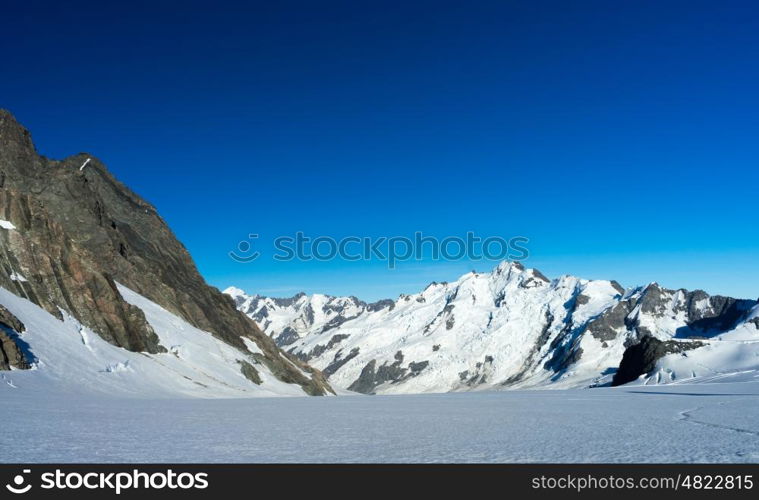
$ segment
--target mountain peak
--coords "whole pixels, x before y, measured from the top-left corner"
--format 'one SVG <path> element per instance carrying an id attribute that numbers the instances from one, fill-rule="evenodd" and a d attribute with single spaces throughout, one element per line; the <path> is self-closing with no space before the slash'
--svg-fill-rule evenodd
<path id="1" fill-rule="evenodd" d="M 163 353 L 172 345 L 163 345 L 140 308 L 126 302 L 118 288 L 118 283 L 201 330 L 244 352 L 249 351 L 246 339 L 254 342 L 274 371 L 313 394 L 320 394 L 330 390 L 316 371 L 313 378 L 304 375 L 310 368 L 285 362 L 276 346 L 251 320 L 237 310 L 234 302 L 206 283 L 186 249 L 151 205 L 115 178 L 100 161 L 84 152 L 57 162 L 37 154 L 28 131 L 21 126 L 9 112 L 3 111 L 0 116 L 0 218 L 17 228 L 12 236 L 0 234 L 0 243 L 6 263 L 6 272 L 0 272 L 0 287 L 29 300 L 53 315 L 62 318 L 62 310 L 115 346 L 136 352 Z M 23 281 L 13 278 L 19 274 L 25 277 Z"/>
<path id="2" fill-rule="evenodd" d="M 4 109 L 0 109 L 0 159 L 5 158 L 19 158 L 36 152 L 32 140 L 31 133 L 17 121 L 13 114 Z"/>
<path id="3" fill-rule="evenodd" d="M 243 290 L 239 288 L 232 286 L 231 286 L 227 288 L 221 292 L 234 298 L 241 297 L 248 297 L 247 293 Z"/>

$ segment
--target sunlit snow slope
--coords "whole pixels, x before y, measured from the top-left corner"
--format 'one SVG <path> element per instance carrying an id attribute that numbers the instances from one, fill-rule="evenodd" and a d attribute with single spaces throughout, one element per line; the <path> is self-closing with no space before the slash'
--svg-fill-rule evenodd
<path id="1" fill-rule="evenodd" d="M 15 370 L 0 372 L 0 390 L 24 393 L 99 393 L 117 396 L 152 397 L 170 397 L 185 396 L 208 397 L 306 396 L 301 386 L 278 381 L 257 357 L 258 347 L 251 341 L 247 341 L 250 353 L 244 353 L 206 332 L 201 331 L 152 302 L 119 284 L 119 291 L 127 302 L 140 308 L 160 339 L 169 352 L 156 354 L 137 353 L 112 345 L 64 312 L 62 322 L 36 305 L 0 288 L 0 303 L 25 325 L 24 333 L 11 332 L 22 346 L 32 367 L 28 370 Z M 245 364 L 250 375 L 252 369 L 260 379 L 260 385 L 243 374 Z"/>
<path id="2" fill-rule="evenodd" d="M 226 290 L 240 309 L 256 321 L 282 347 L 323 371 L 334 386 L 365 393 L 411 393 L 535 387 L 567 388 L 610 384 L 626 350 L 648 336 L 687 351 L 665 357 L 644 380 L 650 383 L 759 369 L 759 320 L 755 301 L 708 295 L 701 291 L 667 290 L 654 283 L 644 287 L 625 289 L 615 282 L 563 276 L 552 281 L 533 269 L 526 269 L 518 263 L 504 262 L 488 273 L 468 273 L 453 283 L 433 283 L 419 294 L 403 295 L 397 300 L 366 304 L 355 298 L 298 295 L 289 299 L 274 299 L 257 295 L 249 296 L 235 287 Z"/>

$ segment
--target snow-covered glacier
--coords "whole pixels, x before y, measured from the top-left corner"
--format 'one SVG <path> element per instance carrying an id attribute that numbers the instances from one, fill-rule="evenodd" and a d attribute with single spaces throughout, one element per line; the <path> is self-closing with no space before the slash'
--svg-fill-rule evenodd
<path id="1" fill-rule="evenodd" d="M 323 463 L 328 462 L 394 463 L 475 462 L 591 462 L 655 463 L 674 462 L 759 462 L 759 379 L 744 374 L 724 377 L 720 382 L 545 391 L 524 390 L 412 395 L 311 398 L 199 399 L 138 399 L 108 396 L 96 397 L 53 392 L 42 398 L 23 393 L 4 391 L 0 415 L 3 419 L 2 462 L 24 462 L 248 463 L 253 462 Z"/>
<path id="2" fill-rule="evenodd" d="M 240 309 L 256 321 L 281 347 L 324 372 L 333 386 L 365 393 L 387 394 L 528 388 L 573 388 L 612 385 L 626 351 L 648 337 L 652 340 L 640 358 L 655 357 L 655 366 L 629 356 L 625 370 L 646 383 L 661 383 L 759 369 L 759 308 L 756 301 L 709 295 L 702 291 L 667 290 L 655 283 L 628 289 L 613 281 L 583 279 L 566 275 L 552 280 L 515 262 L 503 262 L 488 273 L 471 272 L 452 283 L 433 283 L 420 293 L 368 304 L 356 298 L 300 294 L 284 300 L 248 294 L 234 287 L 226 290 Z M 629 382 L 618 376 L 618 383 Z"/>

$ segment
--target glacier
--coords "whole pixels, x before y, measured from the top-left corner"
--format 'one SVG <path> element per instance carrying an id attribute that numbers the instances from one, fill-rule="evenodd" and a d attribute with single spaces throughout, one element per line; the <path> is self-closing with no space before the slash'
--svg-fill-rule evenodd
<path id="1" fill-rule="evenodd" d="M 238 309 L 256 321 L 283 349 L 324 372 L 333 386 L 364 393 L 399 394 L 537 388 L 563 389 L 611 385 L 626 351 L 648 336 L 675 348 L 647 373 L 639 373 L 649 383 L 664 383 L 683 378 L 694 378 L 747 370 L 759 370 L 759 305 L 757 301 L 711 296 L 702 291 L 668 290 L 655 284 L 625 289 L 615 281 L 583 279 L 567 275 L 551 280 L 538 271 L 514 262 L 502 262 L 490 272 L 469 272 L 451 284 L 434 282 L 421 292 L 371 304 L 352 297 L 299 294 L 286 300 L 247 294 L 236 287 L 224 291 L 235 300 Z"/>
<path id="2" fill-rule="evenodd" d="M 104 395 L 98 397 L 55 392 L 32 394 L 21 391 L 4 391 L 0 412 L 5 430 L 0 436 L 4 462 L 163 463 L 339 463 L 503 463 L 526 462 L 572 463 L 694 463 L 756 463 L 759 459 L 759 380 L 756 375 L 736 374 L 714 381 L 701 383 L 546 391 L 529 390 L 443 394 L 309 398 L 206 399 L 128 398 Z"/>

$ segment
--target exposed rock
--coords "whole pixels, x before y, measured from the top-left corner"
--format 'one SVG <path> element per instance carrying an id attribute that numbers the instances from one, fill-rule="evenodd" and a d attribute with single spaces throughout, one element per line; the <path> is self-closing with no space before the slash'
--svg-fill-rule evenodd
<path id="1" fill-rule="evenodd" d="M 273 298 L 274 302 L 281 307 L 286 307 L 290 306 L 298 301 L 306 295 L 304 292 L 300 292 L 290 298 Z"/>
<path id="2" fill-rule="evenodd" d="M 10 370 L 12 367 L 18 369 L 27 369 L 31 367 L 30 362 L 24 352 L 28 347 L 18 335 L 25 331 L 25 326 L 20 320 L 3 306 L 0 304 L 0 370 Z"/>
<path id="3" fill-rule="evenodd" d="M 296 331 L 291 327 L 287 326 L 282 332 L 276 339 L 276 344 L 281 347 L 289 345 L 297 341 L 300 337 Z"/>
<path id="4" fill-rule="evenodd" d="M 689 327 L 696 332 L 700 332 L 707 335 L 712 332 L 720 332 L 732 328 L 755 303 L 754 301 L 737 299 L 721 296 L 710 296 L 700 290 L 692 292 L 680 290 L 684 297 L 677 310 L 683 311 L 687 314 Z M 699 304 L 703 305 L 708 304 L 706 308 L 700 308 Z"/>
<path id="5" fill-rule="evenodd" d="M 379 383 L 376 382 L 377 376 L 375 371 L 376 363 L 376 359 L 373 359 L 363 368 L 359 378 L 350 385 L 347 389 L 357 392 L 367 394 L 371 394 L 372 392 Z"/>
<path id="6" fill-rule="evenodd" d="M 625 291 L 624 287 L 621 286 L 616 280 L 612 280 L 610 283 L 615 290 L 621 295 L 624 295 Z"/>
<path id="7" fill-rule="evenodd" d="M 684 316 L 684 326 L 678 330 L 677 336 L 683 338 L 708 337 L 731 328 L 755 305 L 756 301 L 735 299 L 721 296 L 711 296 L 700 290 L 689 292 L 685 290 L 667 290 L 653 282 L 639 292 L 621 301 L 588 324 L 587 329 L 598 340 L 609 341 L 621 334 L 627 335 L 633 342 L 655 333 L 640 323 L 640 314 L 656 318 L 678 315 Z M 641 312 L 635 314 L 636 309 Z"/>
<path id="8" fill-rule="evenodd" d="M 459 377 L 460 381 L 469 387 L 474 387 L 488 382 L 489 378 L 492 373 L 494 359 L 491 355 L 486 355 L 483 362 L 477 362 L 472 370 L 466 370 L 459 373 Z"/>
<path id="9" fill-rule="evenodd" d="M 60 318 L 60 307 L 111 343 L 132 351 L 156 353 L 165 351 L 141 310 L 127 303 L 120 294 L 115 283 L 119 282 L 197 327 L 244 351 L 243 336 L 254 341 L 265 354 L 266 363 L 285 379 L 303 385 L 305 390 L 322 394 L 330 390 L 321 374 L 314 371 L 311 380 L 300 372 L 311 369 L 299 361 L 298 367 L 283 360 L 277 347 L 248 317 L 236 310 L 234 300 L 205 283 L 190 256 L 152 206 L 115 179 L 97 159 L 81 153 L 58 162 L 38 155 L 26 130 L 6 111 L 0 111 L 0 170 L 4 173 L 3 188 L 0 192 L 0 219 L 11 221 L 18 230 L 0 232 L 0 286 L 35 303 Z M 23 282 L 9 279 L 11 270 L 22 273 L 29 281 Z M 92 158 L 84 170 L 79 168 L 88 158 Z"/>
<path id="10" fill-rule="evenodd" d="M 455 323 L 455 317 L 454 315 L 450 315 L 448 319 L 447 317 L 446 324 L 446 330 L 450 330 L 454 327 Z"/>
<path id="11" fill-rule="evenodd" d="M 19 333 L 22 333 L 26 331 L 25 325 L 14 315 L 4 307 L 5 306 L 0 305 L 0 326 L 5 326 Z"/>
<path id="12" fill-rule="evenodd" d="M 536 269 L 532 269 L 532 276 L 523 281 L 519 286 L 521 288 L 526 288 L 524 289 L 532 288 L 544 285 L 551 281 L 546 277 L 539 271 Z M 524 267 L 520 265 L 516 268 L 524 272 Z"/>
<path id="13" fill-rule="evenodd" d="M 322 327 L 321 334 L 329 330 L 337 328 L 341 325 L 347 321 L 354 319 L 359 316 L 351 316 L 347 317 L 343 316 L 336 316 Z M 336 311 L 339 313 L 342 311 Z"/>
<path id="14" fill-rule="evenodd" d="M 410 362 L 408 368 L 402 368 L 404 357 L 401 351 L 398 351 L 395 356 L 395 362 L 391 364 L 385 363 L 377 368 L 376 359 L 371 360 L 363 369 L 358 379 L 351 384 L 348 388 L 349 390 L 365 394 L 373 394 L 375 389 L 380 385 L 386 383 L 398 383 L 408 379 L 419 375 L 428 365 L 429 361 L 415 362 Z"/>
<path id="15" fill-rule="evenodd" d="M 241 371 L 244 376 L 249 380 L 255 384 L 260 385 L 262 384 L 262 380 L 258 372 L 253 365 L 243 360 L 239 360 L 241 367 Z"/>
<path id="16" fill-rule="evenodd" d="M 628 325 L 627 318 L 633 309 L 633 304 L 629 301 L 622 301 L 607 310 L 597 318 L 589 323 L 586 329 L 593 337 L 601 341 L 610 341 L 616 338 L 622 332 L 626 331 Z"/>
<path id="17" fill-rule="evenodd" d="M 30 364 L 24 353 L 23 342 L 13 331 L 5 327 L 0 327 L 0 370 L 10 370 L 12 367 L 18 369 L 30 369 Z"/>
<path id="18" fill-rule="evenodd" d="M 300 357 L 305 361 L 322 355 L 323 353 L 328 351 L 341 342 L 350 336 L 346 334 L 336 334 L 324 345 L 318 345 L 309 353 L 304 357 L 306 358 Z"/>
<path id="19" fill-rule="evenodd" d="M 328 377 L 332 375 L 344 365 L 359 354 L 360 350 L 359 348 L 353 348 L 347 357 L 342 358 L 342 350 L 337 353 L 336 354 L 333 360 L 322 372 Z"/>
<path id="20" fill-rule="evenodd" d="M 580 305 L 585 305 L 589 303 L 591 298 L 587 296 L 582 294 L 579 294 L 576 298 L 577 304 Z"/>
<path id="21" fill-rule="evenodd" d="M 411 376 L 416 376 L 429 365 L 429 361 L 424 361 L 420 362 L 413 362 L 409 363 L 409 371 Z"/>
<path id="22" fill-rule="evenodd" d="M 695 341 L 689 342 L 667 341 L 662 341 L 650 336 L 646 336 L 641 339 L 641 342 L 627 348 L 624 353 L 619 368 L 615 374 L 612 383 L 613 387 L 636 380 L 642 375 L 649 373 L 654 370 L 657 361 L 668 354 L 680 353 L 703 346 L 703 343 Z"/>
<path id="23" fill-rule="evenodd" d="M 550 337 L 550 330 L 554 323 L 555 318 L 548 308 L 546 309 L 544 319 L 545 317 L 545 322 L 538 338 L 534 346 L 531 347 L 526 359 L 516 374 L 508 378 L 502 385 L 509 385 L 517 382 L 523 379 L 528 370 L 532 367 L 540 352 L 548 341 Z"/>
<path id="24" fill-rule="evenodd" d="M 555 378 L 572 365 L 580 360 L 584 351 L 580 346 L 585 328 L 582 327 L 574 328 L 574 315 L 578 308 L 586 303 L 582 300 L 578 300 L 581 294 L 577 294 L 574 299 L 571 299 L 564 304 L 566 315 L 562 320 L 563 325 L 558 335 L 554 338 L 549 347 L 550 357 L 543 365 L 544 369 L 552 371 L 556 373 Z"/>

